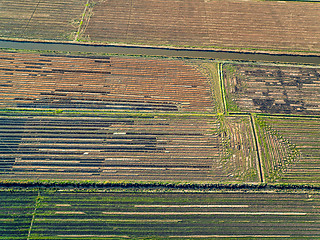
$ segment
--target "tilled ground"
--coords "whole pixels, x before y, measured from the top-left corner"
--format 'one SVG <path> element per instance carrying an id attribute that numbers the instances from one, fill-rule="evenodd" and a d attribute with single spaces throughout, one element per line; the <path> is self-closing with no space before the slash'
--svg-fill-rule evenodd
<path id="1" fill-rule="evenodd" d="M 15 116 L 3 116 L 0 120 L 1 141 L 0 146 L 0 168 L 2 177 L 15 179 L 28 178 L 53 179 L 83 179 L 116 180 L 185 181 L 195 181 L 228 180 L 234 179 L 232 169 L 225 167 L 220 163 L 222 148 L 219 132 L 219 123 L 211 117 L 173 116 L 167 116 L 111 115 L 100 116 L 80 114 L 56 116 L 49 116 L 41 115 L 33 116 L 26 113 L 25 117 Z"/>
<path id="2" fill-rule="evenodd" d="M 314 67 L 284 66 L 236 64 L 226 64 L 223 69 L 226 92 L 227 104 L 230 111 L 237 111 L 276 114 L 291 114 L 320 115 L 320 68 Z"/>
<path id="3" fill-rule="evenodd" d="M 231 47 L 238 48 L 281 49 L 288 49 L 319 51 L 320 28 L 318 22 L 320 22 L 320 5 L 315 3 L 246 1 L 234 0 L 220 1 L 188 0 L 184 1 L 162 0 L 146 0 L 138 1 L 116 0 L 105 0 L 97 4 L 93 9 L 93 13 L 82 37 L 94 41 L 101 41 L 159 45 L 169 44 L 170 45 Z"/>
<path id="4" fill-rule="evenodd" d="M 39 39 L 48 40 L 74 40 L 86 2 L 85 0 L 43 0 L 39 1 L 27 0 L 17 0 L 13 1 L 7 0 L 0 0 L 0 37 L 9 38 Z"/>
<path id="5" fill-rule="evenodd" d="M 93 57 L 61 56 L 19 53 L 0 53 L 1 60 L 0 67 L 0 91 L 2 99 L 0 105 L 3 109 L 7 107 L 26 108 L 83 109 L 98 109 L 118 111 L 180 111 L 189 112 L 193 111 L 206 112 L 211 112 L 215 111 L 208 78 L 200 73 L 196 68 L 178 60 L 165 60 L 116 57 Z"/>

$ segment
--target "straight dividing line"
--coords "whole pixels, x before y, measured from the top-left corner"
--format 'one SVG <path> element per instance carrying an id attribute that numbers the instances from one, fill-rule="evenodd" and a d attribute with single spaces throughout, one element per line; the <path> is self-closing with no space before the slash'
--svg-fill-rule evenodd
<path id="1" fill-rule="evenodd" d="M 254 117 L 251 113 L 250 116 L 252 131 L 254 138 L 256 151 L 257 157 L 257 167 L 258 173 L 260 177 L 260 181 L 263 183 L 265 182 L 264 175 L 263 167 L 262 166 L 261 155 L 261 151 L 260 146 L 258 141 L 257 132 L 256 130 Z"/>
<path id="2" fill-rule="evenodd" d="M 79 25 L 74 41 L 77 41 L 80 34 L 82 23 L 83 25 L 83 22 L 87 9 L 89 5 L 90 0 L 87 0 L 87 4 L 86 2 L 85 8 L 83 12 L 81 20 L 79 24 Z"/>
<path id="3" fill-rule="evenodd" d="M 32 216 L 33 214 L 31 221 L 28 233 L 27 240 L 30 240 L 31 233 L 33 225 L 35 218 L 36 211 L 38 207 L 38 205 L 40 202 L 40 189 L 38 192 L 38 195 L 36 199 L 34 212 L 33 212 Z"/>
<path id="4" fill-rule="evenodd" d="M 28 27 L 37 9 L 41 1 L 42 0 L 39 0 L 36 6 L 29 19 L 28 22 L 24 28 L 23 27 L 22 35 L 22 37 L 24 33 Z"/>
<path id="5" fill-rule="evenodd" d="M 225 95 L 226 95 L 225 90 L 224 84 L 223 77 L 222 69 L 223 63 L 220 62 L 218 65 L 218 71 L 220 87 L 221 96 L 223 105 L 223 110 L 224 114 L 226 114 L 228 109 L 227 110 Z"/>

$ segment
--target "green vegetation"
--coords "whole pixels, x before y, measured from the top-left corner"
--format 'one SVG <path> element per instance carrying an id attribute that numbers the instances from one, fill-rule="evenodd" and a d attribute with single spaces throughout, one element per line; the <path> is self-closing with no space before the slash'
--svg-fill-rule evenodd
<path id="1" fill-rule="evenodd" d="M 188 236 L 188 239 L 201 235 L 214 236 L 243 236 L 261 239 L 269 239 L 273 236 L 309 237 L 318 238 L 319 234 L 315 228 L 316 215 L 314 215 L 314 207 L 320 203 L 319 192 L 311 190 L 307 198 L 302 191 L 288 192 L 283 191 L 273 192 L 261 190 L 257 192 L 252 191 L 234 192 L 215 191 L 211 192 L 204 192 L 200 189 L 182 192 L 175 188 L 170 192 L 160 190 L 121 192 L 114 190 L 108 191 L 100 189 L 93 190 L 89 189 L 43 188 L 24 190 L 13 188 L 0 189 L 0 199 L 6 205 L 0 210 L 2 226 L 6 231 L 2 232 L 1 239 L 111 239 L 123 238 L 138 239 L 166 239 L 170 237 Z M 18 235 L 14 235 L 8 230 L 13 228 L 12 217 L 7 214 L 9 211 L 12 215 L 21 214 L 21 208 L 29 212 L 29 218 L 19 222 L 19 228 L 23 231 Z M 29 236 L 27 237 L 27 228 L 22 229 L 23 225 L 30 226 Z M 294 230 L 287 226 L 288 222 L 295 226 Z M 33 210 L 33 221 L 30 214 Z M 297 209 L 297 204 L 302 209 Z"/>

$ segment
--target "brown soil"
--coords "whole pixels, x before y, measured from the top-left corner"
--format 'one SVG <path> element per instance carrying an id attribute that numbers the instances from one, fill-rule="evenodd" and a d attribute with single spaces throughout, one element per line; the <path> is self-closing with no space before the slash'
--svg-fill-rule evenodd
<path id="1" fill-rule="evenodd" d="M 232 0 L 222 1 L 218 0 L 214 1 L 192 0 L 181 1 L 163 0 L 145 0 L 137 1 L 115 0 L 106 0 L 101 2 L 94 7 L 92 16 L 85 32 L 82 37 L 94 41 L 101 41 L 159 45 L 167 44 L 172 45 L 209 46 L 244 48 L 300 50 L 320 51 L 320 28 L 318 22 L 320 22 L 320 4 L 316 3 L 278 2 L 246 1 Z"/>
<path id="2" fill-rule="evenodd" d="M 47 56 L 36 54 L 14 53 L 0 53 L 1 60 L 0 69 L 0 88 L 2 96 L 0 107 L 37 108 L 54 108 L 65 109 L 69 108 L 88 109 L 151 111 L 214 111 L 214 106 L 208 81 L 196 68 L 177 60 L 160 60 L 154 59 L 109 57 L 101 58 L 56 56 Z"/>

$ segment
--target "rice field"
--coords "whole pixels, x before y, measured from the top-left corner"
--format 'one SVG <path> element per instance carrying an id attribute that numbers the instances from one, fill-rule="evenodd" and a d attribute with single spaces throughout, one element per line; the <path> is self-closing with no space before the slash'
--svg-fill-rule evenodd
<path id="1" fill-rule="evenodd" d="M 249 239 L 302 239 L 314 239 L 320 237 L 319 218 L 319 212 L 320 198 L 318 193 L 252 192 L 240 193 L 230 192 L 225 193 L 219 192 L 208 193 L 192 192 L 187 193 L 171 192 L 104 192 L 80 190 L 76 191 L 68 190 L 41 190 L 32 194 L 22 190 L 7 190 L 1 189 L 0 199 L 7 201 L 5 207 L 1 208 L 1 216 L 7 216 L 7 209 L 11 209 L 11 214 L 21 214 L 20 209 L 30 207 L 34 213 L 33 219 L 29 219 L 28 227 L 32 226 L 27 232 L 23 232 L 25 238 L 29 232 L 29 239 L 121 239 L 125 238 L 134 239 L 140 238 L 165 239 L 217 239 L 221 238 L 236 239 L 242 238 Z M 2 234 L 2 239 L 14 239 L 14 232 L 7 231 Z M 9 220 L 13 217 L 7 217 L 2 226 L 8 229 L 12 224 Z M 33 210 L 29 202 L 25 200 L 25 195 L 33 199 Z"/>
<path id="2" fill-rule="evenodd" d="M 316 66 L 311 67 L 291 66 L 285 66 L 250 64 L 225 64 L 223 67 L 224 82 L 226 91 L 226 98 L 228 110 L 232 112 L 266 113 L 273 114 L 291 114 L 316 115 L 320 115 L 320 83 L 319 78 L 320 72 L 320 68 Z"/>
<path id="3" fill-rule="evenodd" d="M 117 111 L 145 111 L 154 112 L 158 111 L 167 112 L 214 112 L 215 108 L 208 77 L 204 75 L 194 66 L 181 60 L 163 60 L 148 58 L 104 57 L 47 55 L 34 53 L 0 52 L 0 93 L 2 98 L 0 108 L 17 108 L 76 109 L 83 109 Z"/>
<path id="4" fill-rule="evenodd" d="M 269 116 L 264 117 L 260 116 L 257 120 L 257 127 L 259 130 L 259 136 L 261 149 L 262 159 L 264 166 L 266 177 L 268 181 L 284 182 L 289 183 L 304 183 L 319 184 L 320 180 L 320 172 L 318 167 L 320 162 L 320 123 L 319 118 L 267 117 Z"/>
<path id="5" fill-rule="evenodd" d="M 13 1 L 7 0 L 0 0 L 0 38 L 14 38 L 31 39 L 54 40 L 74 40 L 86 4 L 86 0 L 43 0 L 39 1 L 27 0 L 17 0 Z"/>
<path id="6" fill-rule="evenodd" d="M 16 115 L 0 116 L 1 141 L 0 146 L 1 172 L 2 178 L 65 179 L 122 180 L 179 181 L 210 181 L 214 179 L 233 179 L 228 176 L 231 170 L 220 167 L 220 154 L 222 147 L 219 134 L 219 122 L 213 117 L 154 115 L 107 114 L 103 115 L 89 114 L 59 114 L 55 116 L 36 114 L 28 115 L 25 111 L 21 117 L 21 112 Z"/>
<path id="7" fill-rule="evenodd" d="M 308 50 L 313 51 L 319 51 L 320 29 L 318 25 L 320 7 L 318 3 L 314 3 L 270 1 L 214 0 L 209 1 L 197 0 L 174 1 L 170 0 L 144 0 L 140 1 L 108 0 L 97 3 L 93 8 L 90 20 L 85 26 L 81 36 L 84 40 L 93 41 L 140 44 L 205 47 L 256 49 Z"/>
<path id="8" fill-rule="evenodd" d="M 0 209 L 0 239 L 6 240 L 10 240 L 17 239 L 15 240 L 27 239 L 28 234 L 30 229 L 30 223 L 31 223 L 34 211 L 36 199 L 38 194 L 33 191 L 23 190 L 18 192 L 14 192 L 9 189 L 0 189 L 0 200 L 1 204 Z"/>

